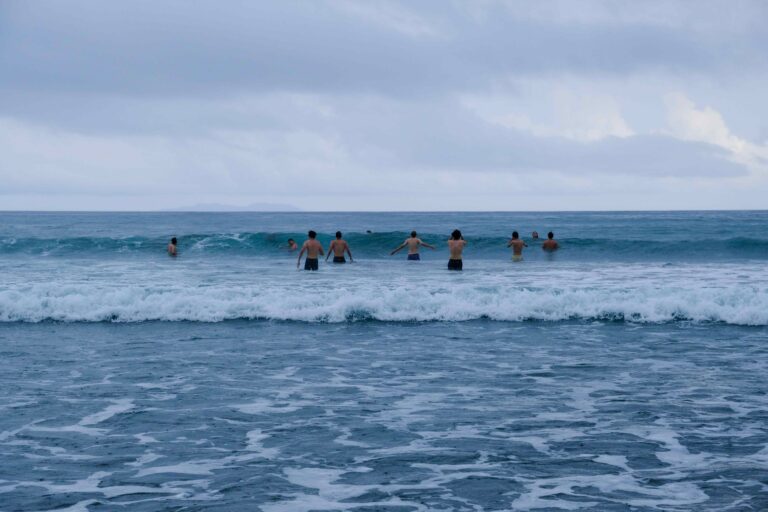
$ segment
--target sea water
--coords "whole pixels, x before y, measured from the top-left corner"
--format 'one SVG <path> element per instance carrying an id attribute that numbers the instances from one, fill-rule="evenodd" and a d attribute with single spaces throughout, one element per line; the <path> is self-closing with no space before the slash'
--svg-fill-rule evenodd
<path id="1" fill-rule="evenodd" d="M 253 510 L 276 511 L 311 510 L 768 510 L 768 212 L 598 213 L 152 213 L 0 213 L 0 510 Z M 291 236 L 301 244 L 310 228 L 326 246 L 338 228 L 350 243 L 355 264 L 321 265 L 319 273 L 296 270 L 296 255 L 284 247 Z M 447 237 L 457 227 L 468 241 L 463 273 L 447 272 Z M 414 229 L 438 250 L 422 249 L 422 262 L 405 262 L 405 252 L 388 256 Z M 512 263 L 506 243 L 513 229 L 529 243 L 522 262 Z M 550 255 L 529 235 L 534 229 L 543 237 L 551 229 L 563 248 Z M 172 235 L 179 238 L 179 257 L 169 258 L 164 249 Z"/>

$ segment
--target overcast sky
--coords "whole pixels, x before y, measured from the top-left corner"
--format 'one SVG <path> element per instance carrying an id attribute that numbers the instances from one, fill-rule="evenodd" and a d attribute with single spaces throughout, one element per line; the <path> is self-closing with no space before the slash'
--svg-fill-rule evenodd
<path id="1" fill-rule="evenodd" d="M 308 210 L 547 210 L 768 208 L 768 1 L 450 1 L 155 1 L 0 0 L 0 209 L 154 210 L 204 203 L 282 203 Z"/>

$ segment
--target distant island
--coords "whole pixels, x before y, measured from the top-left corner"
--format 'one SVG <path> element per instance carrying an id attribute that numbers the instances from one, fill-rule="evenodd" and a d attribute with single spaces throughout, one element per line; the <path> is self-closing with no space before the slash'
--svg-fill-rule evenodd
<path id="1" fill-rule="evenodd" d="M 242 206 L 214 203 L 201 203 L 193 205 L 160 210 L 168 212 L 296 212 L 303 211 L 299 208 L 290 204 L 278 203 L 252 203 L 248 205 Z"/>

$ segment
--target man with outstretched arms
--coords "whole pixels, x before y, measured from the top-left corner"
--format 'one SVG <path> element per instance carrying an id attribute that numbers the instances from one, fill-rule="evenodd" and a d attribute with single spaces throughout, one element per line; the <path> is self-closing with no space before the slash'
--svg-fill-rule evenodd
<path id="1" fill-rule="evenodd" d="M 507 246 L 512 248 L 513 251 L 512 260 L 516 262 L 523 260 L 522 251 L 524 247 L 527 247 L 527 244 L 519 238 L 519 235 L 517 231 L 512 232 L 512 239 L 508 242 Z"/>
<path id="2" fill-rule="evenodd" d="M 345 251 L 349 256 L 351 263 L 353 260 L 352 255 L 347 242 L 343 240 L 341 231 L 336 231 L 336 239 L 332 241 L 328 249 L 328 252 L 325 259 L 327 261 L 331 254 L 334 254 L 333 263 L 340 264 L 346 263 L 345 256 Z"/>
<path id="3" fill-rule="evenodd" d="M 463 238 L 461 232 L 456 228 L 452 233 L 451 237 L 448 241 L 450 256 L 448 263 L 448 270 L 461 271 L 463 268 L 462 252 L 467 243 Z"/>
<path id="4" fill-rule="evenodd" d="M 390 253 L 390 255 L 394 255 L 402 249 L 407 246 L 408 250 L 407 260 L 412 261 L 420 261 L 419 247 L 422 246 L 435 250 L 435 247 L 422 241 L 422 240 L 417 237 L 416 231 L 412 231 L 411 236 Z"/>
<path id="5" fill-rule="evenodd" d="M 308 238 L 301 247 L 297 262 L 297 268 L 299 268 L 303 254 L 307 253 L 304 269 L 314 271 L 318 270 L 318 256 L 324 254 L 322 246 L 316 239 L 316 232 L 311 229 L 308 233 Z"/>
<path id="6" fill-rule="evenodd" d="M 556 250 L 560 247 L 558 243 L 554 238 L 553 232 L 550 231 L 547 236 L 548 238 L 542 245 L 542 249 L 546 251 L 551 252 Z"/>

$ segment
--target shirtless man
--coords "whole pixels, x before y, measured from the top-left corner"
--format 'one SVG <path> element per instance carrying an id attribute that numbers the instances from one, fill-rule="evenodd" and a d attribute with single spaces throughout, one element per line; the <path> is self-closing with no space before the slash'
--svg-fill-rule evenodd
<path id="1" fill-rule="evenodd" d="M 407 260 L 412 261 L 420 261 L 419 247 L 422 246 L 435 250 L 435 247 L 422 241 L 422 240 L 417 237 L 416 231 L 412 231 L 410 238 L 406 240 L 390 253 L 392 256 L 402 249 L 407 246 L 408 250 Z"/>
<path id="2" fill-rule="evenodd" d="M 336 239 L 332 241 L 328 249 L 328 252 L 324 261 L 327 261 L 332 252 L 334 256 L 333 263 L 341 264 L 346 263 L 345 256 L 344 258 L 345 252 L 349 254 L 350 262 L 353 262 L 352 255 L 347 242 L 342 239 L 342 233 L 338 230 L 335 235 Z"/>
<path id="3" fill-rule="evenodd" d="M 452 232 L 451 239 L 448 240 L 448 244 L 450 253 L 450 258 L 448 262 L 448 270 L 462 271 L 463 267 L 462 253 L 467 242 L 464 240 L 460 231 L 457 229 Z"/>
<path id="4" fill-rule="evenodd" d="M 298 245 L 297 244 L 293 238 L 289 238 L 287 242 L 287 246 L 286 248 L 291 252 L 292 252 L 298 249 Z"/>
<path id="5" fill-rule="evenodd" d="M 551 252 L 556 250 L 560 247 L 558 243 L 553 237 L 553 232 L 550 231 L 547 236 L 548 238 L 542 245 L 543 250 Z"/>
<path id="6" fill-rule="evenodd" d="M 519 239 L 519 235 L 517 231 L 512 232 L 512 239 L 508 242 L 507 246 L 513 248 L 513 253 L 512 260 L 516 262 L 523 260 L 522 251 L 524 247 L 527 247 L 527 244 L 523 241 Z"/>
<path id="7" fill-rule="evenodd" d="M 308 233 L 308 238 L 303 244 L 298 256 L 297 268 L 299 268 L 302 256 L 306 250 L 307 254 L 304 269 L 307 270 L 318 270 L 318 255 L 322 255 L 324 254 L 322 246 L 316 239 L 316 232 L 311 229 Z"/>
<path id="8" fill-rule="evenodd" d="M 171 256 L 177 256 L 177 238 L 173 237 L 167 247 L 167 251 L 170 257 Z"/>

